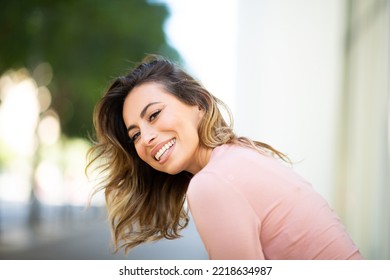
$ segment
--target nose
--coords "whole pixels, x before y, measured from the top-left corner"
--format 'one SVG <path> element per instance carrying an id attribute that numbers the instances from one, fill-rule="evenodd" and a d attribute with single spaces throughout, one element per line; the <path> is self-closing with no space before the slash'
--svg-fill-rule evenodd
<path id="1" fill-rule="evenodd" d="M 151 145 L 157 137 L 157 132 L 151 127 L 147 126 L 142 129 L 141 138 L 142 143 L 147 146 Z"/>

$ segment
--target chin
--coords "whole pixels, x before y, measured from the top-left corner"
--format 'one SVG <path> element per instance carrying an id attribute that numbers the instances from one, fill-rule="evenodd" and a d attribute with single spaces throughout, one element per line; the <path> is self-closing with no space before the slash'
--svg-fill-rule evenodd
<path id="1" fill-rule="evenodd" d="M 165 168 L 159 169 L 159 171 L 172 175 L 176 175 L 182 172 L 183 170 L 184 172 L 183 168 L 179 168 L 170 166 L 171 167 L 167 167 Z"/>
<path id="2" fill-rule="evenodd" d="M 171 175 L 176 175 L 182 172 L 184 170 L 164 170 L 160 171 Z"/>

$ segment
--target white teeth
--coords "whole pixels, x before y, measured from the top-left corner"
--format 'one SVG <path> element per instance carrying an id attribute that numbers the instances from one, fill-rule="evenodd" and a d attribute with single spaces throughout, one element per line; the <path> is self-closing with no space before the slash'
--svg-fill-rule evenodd
<path id="1" fill-rule="evenodd" d="M 156 153 L 155 158 L 158 162 L 159 161 L 161 157 L 176 141 L 175 137 L 174 139 L 173 139 L 166 144 Z"/>

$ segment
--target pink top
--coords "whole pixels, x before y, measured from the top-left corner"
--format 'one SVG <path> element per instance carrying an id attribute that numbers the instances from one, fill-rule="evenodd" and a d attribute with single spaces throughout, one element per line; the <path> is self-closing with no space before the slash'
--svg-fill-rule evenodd
<path id="1" fill-rule="evenodd" d="M 314 190 L 312 186 L 279 160 L 263 155 L 252 149 L 234 145 L 224 145 L 214 149 L 209 162 L 203 169 L 194 176 L 190 183 L 187 194 L 188 204 L 196 226 L 208 253 L 210 259 L 362 259 L 361 254 L 350 238 L 337 216 L 322 197 Z"/>

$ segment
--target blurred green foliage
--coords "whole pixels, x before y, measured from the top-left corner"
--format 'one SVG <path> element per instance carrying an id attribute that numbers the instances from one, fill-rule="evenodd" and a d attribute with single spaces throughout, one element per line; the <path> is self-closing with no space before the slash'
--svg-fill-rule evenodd
<path id="1" fill-rule="evenodd" d="M 62 130 L 66 135 L 86 137 L 88 133 L 92 131 L 92 114 L 94 105 L 113 78 L 124 73 L 148 53 L 162 54 L 172 59 L 180 60 L 178 53 L 167 43 L 163 27 L 165 21 L 170 14 L 166 4 L 142 0 L 20 0 L 14 1 L 0 0 L 0 75 L 8 69 L 24 67 L 32 72 L 41 62 L 48 62 L 52 66 L 53 78 L 48 86 L 53 96 L 53 101 L 52 105 L 60 117 Z"/>

